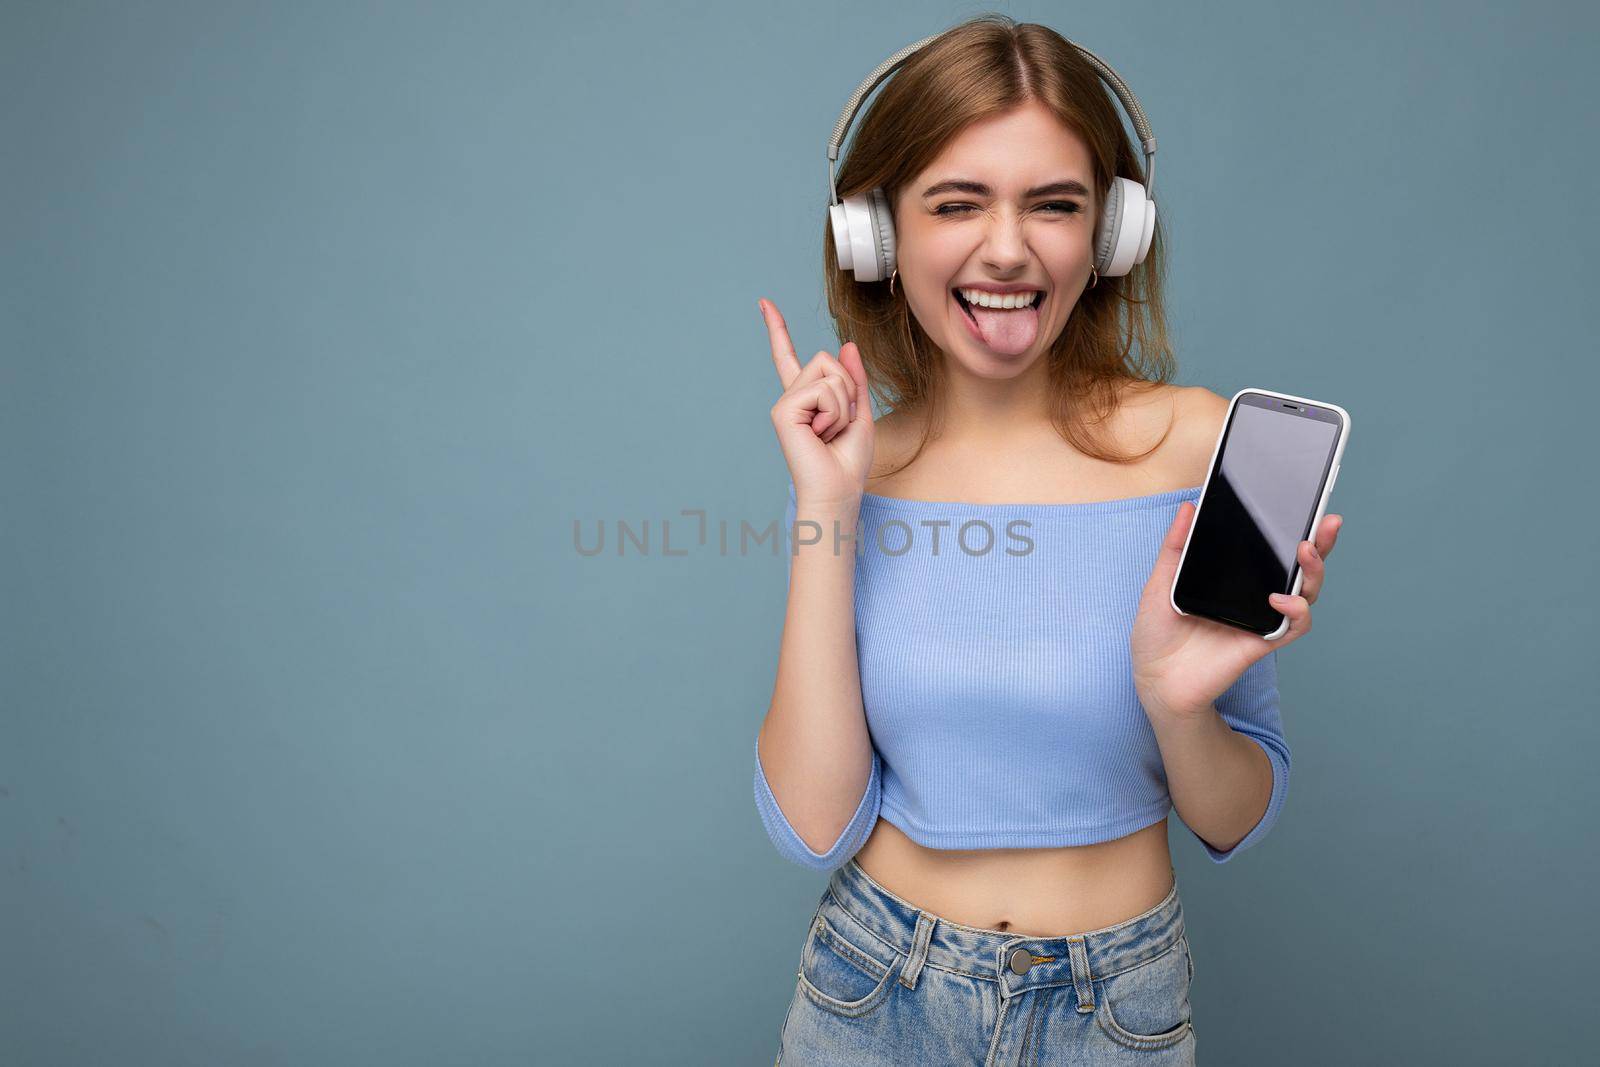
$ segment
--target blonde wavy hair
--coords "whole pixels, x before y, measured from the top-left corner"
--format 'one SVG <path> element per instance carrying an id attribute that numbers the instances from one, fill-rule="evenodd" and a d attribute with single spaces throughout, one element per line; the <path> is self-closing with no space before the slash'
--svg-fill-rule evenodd
<path id="1" fill-rule="evenodd" d="M 900 188 L 932 163 L 947 143 L 970 124 L 1037 100 L 1086 142 L 1091 157 L 1097 204 L 1103 207 L 1113 176 L 1145 181 L 1142 158 L 1124 129 L 1117 107 L 1095 70 L 1067 40 L 1049 28 L 990 12 L 949 29 L 907 60 L 883 86 L 861 120 L 837 179 L 841 198 L 881 186 L 894 204 Z M 1092 429 L 1117 410 L 1124 387 L 1166 383 L 1175 371 L 1162 300 L 1166 253 L 1159 221 L 1145 260 L 1124 277 L 1103 278 L 1081 295 L 1046 357 L 1051 421 L 1066 441 L 1087 454 L 1110 462 L 1131 463 L 1159 447 L 1165 436 L 1145 452 L 1126 454 L 1102 443 Z M 874 395 L 885 408 L 926 411 L 921 442 L 900 469 L 914 461 L 935 433 L 942 408 L 943 365 L 936 347 L 912 314 L 902 289 L 891 295 L 887 282 L 862 284 L 840 268 L 826 227 L 823 242 L 826 299 L 839 339 L 857 341 Z"/>

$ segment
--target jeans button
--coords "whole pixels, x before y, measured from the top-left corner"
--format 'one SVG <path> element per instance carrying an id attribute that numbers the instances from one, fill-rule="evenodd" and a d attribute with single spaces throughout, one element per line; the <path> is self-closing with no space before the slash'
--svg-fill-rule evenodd
<path id="1" fill-rule="evenodd" d="M 1022 947 L 1018 947 L 1010 954 L 1009 961 L 1010 969 L 1018 975 L 1026 975 L 1032 964 L 1032 956 L 1030 951 Z"/>

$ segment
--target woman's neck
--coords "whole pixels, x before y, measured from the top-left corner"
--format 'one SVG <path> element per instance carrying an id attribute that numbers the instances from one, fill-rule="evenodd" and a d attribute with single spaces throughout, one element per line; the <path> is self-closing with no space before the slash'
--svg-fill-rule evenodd
<path id="1" fill-rule="evenodd" d="M 973 374 L 954 361 L 947 361 L 940 392 L 940 411 L 935 430 L 940 441 L 980 450 L 1003 448 L 1021 441 L 1032 439 L 1042 432 L 1053 433 L 1047 399 L 1046 367 L 1042 359 L 1016 377 L 1003 379 L 987 378 Z"/>

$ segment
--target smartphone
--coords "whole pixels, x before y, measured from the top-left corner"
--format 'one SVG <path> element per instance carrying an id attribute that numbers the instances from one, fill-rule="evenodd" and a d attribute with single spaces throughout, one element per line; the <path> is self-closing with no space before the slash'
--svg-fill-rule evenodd
<path id="1" fill-rule="evenodd" d="M 1350 416 L 1341 406 L 1259 388 L 1246 388 L 1232 396 L 1169 596 L 1178 614 L 1200 616 L 1274 640 L 1288 631 L 1289 619 L 1270 605 L 1270 593 L 1298 594 L 1303 580 L 1297 549 L 1323 518 L 1349 434 Z"/>

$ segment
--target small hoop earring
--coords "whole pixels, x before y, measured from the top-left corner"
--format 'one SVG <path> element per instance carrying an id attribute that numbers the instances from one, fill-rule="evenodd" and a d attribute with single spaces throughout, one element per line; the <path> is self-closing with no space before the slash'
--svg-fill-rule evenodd
<path id="1" fill-rule="evenodd" d="M 1088 288 L 1094 288 L 1098 282 L 1098 272 L 1095 266 L 1091 264 L 1091 282 Z"/>
<path id="2" fill-rule="evenodd" d="M 891 274 L 889 281 L 889 292 L 891 296 L 894 294 L 894 285 L 897 274 L 897 267 L 895 267 Z"/>

